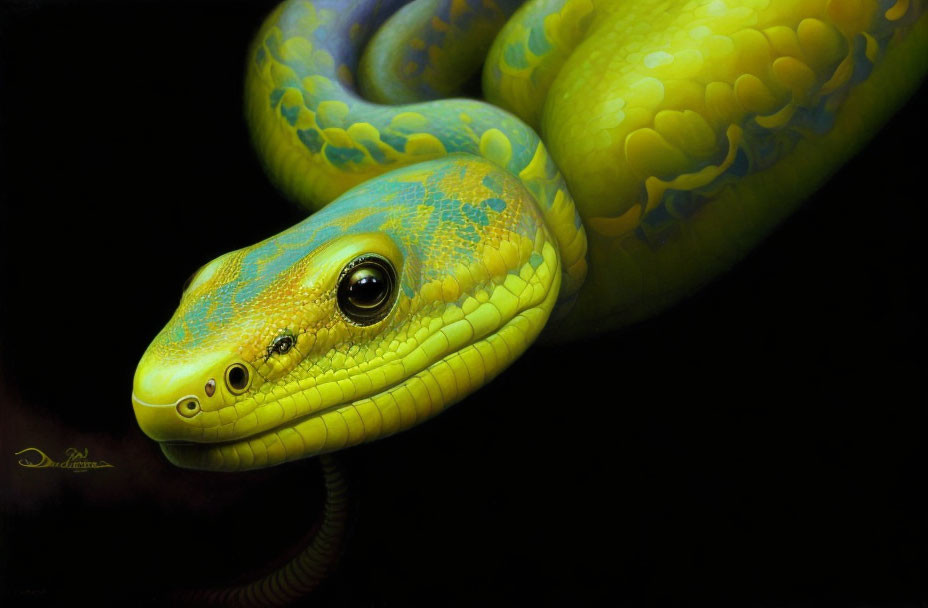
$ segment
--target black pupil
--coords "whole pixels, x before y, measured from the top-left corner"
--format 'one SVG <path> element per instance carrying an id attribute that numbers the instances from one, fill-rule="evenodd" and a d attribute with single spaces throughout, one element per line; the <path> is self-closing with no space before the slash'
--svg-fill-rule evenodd
<path id="1" fill-rule="evenodd" d="M 337 290 L 337 303 L 340 310 L 349 322 L 362 326 L 370 325 L 379 321 L 388 313 L 395 294 L 396 275 L 390 262 L 374 254 L 370 254 L 355 259 L 343 272 L 339 279 Z"/>
<path id="2" fill-rule="evenodd" d="M 247 384 L 247 374 L 243 367 L 236 366 L 229 370 L 229 374 L 228 376 L 230 385 L 236 389 L 241 389 Z"/>
<path id="3" fill-rule="evenodd" d="M 279 353 L 283 354 L 289 351 L 292 345 L 292 340 L 289 336 L 285 336 L 277 339 L 274 345 L 274 350 Z"/>
<path id="4" fill-rule="evenodd" d="M 389 286 L 384 274 L 379 268 L 372 266 L 366 266 L 353 271 L 349 281 L 348 298 L 351 304 L 360 308 L 372 308 L 377 306 L 385 300 L 389 291 Z"/>

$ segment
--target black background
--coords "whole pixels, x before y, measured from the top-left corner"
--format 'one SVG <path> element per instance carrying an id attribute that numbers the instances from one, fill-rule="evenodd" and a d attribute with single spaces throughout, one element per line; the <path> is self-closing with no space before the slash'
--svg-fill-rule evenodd
<path id="1" fill-rule="evenodd" d="M 922 267 L 927 91 L 925 86 L 868 147 L 745 261 L 675 309 L 632 328 L 562 345 L 534 347 L 497 380 L 443 415 L 406 433 L 347 451 L 343 459 L 353 486 L 353 523 L 341 568 L 306 605 L 361 606 L 591 603 L 633 605 L 904 605 L 926 599 L 925 385 L 926 291 Z M 243 581 L 297 548 L 318 514 L 322 493 L 317 465 L 311 460 L 263 471 L 229 475 L 176 470 L 138 429 L 128 400 L 136 361 L 176 306 L 184 279 L 203 262 L 288 227 L 306 215 L 269 186 L 251 149 L 241 114 L 243 56 L 254 31 L 275 2 L 23 2 L 3 5 L 0 14 L 0 295 L 0 422 L 2 493 L 0 568 L 5 606 L 91 601 L 99 605 L 161 600 L 171 588 Z M 60 460 L 66 447 L 84 447 L 116 468 L 85 473 L 21 468 L 12 453 L 30 445 Z"/>

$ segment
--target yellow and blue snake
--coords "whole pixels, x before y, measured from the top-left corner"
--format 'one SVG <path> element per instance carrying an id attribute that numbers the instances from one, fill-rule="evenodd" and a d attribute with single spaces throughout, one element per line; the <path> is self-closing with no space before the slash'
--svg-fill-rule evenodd
<path id="1" fill-rule="evenodd" d="M 179 466 L 227 471 L 261 468 L 342 449 L 415 426 L 491 381 L 541 334 L 557 341 L 628 324 L 666 308 L 738 260 L 871 137 L 914 90 L 928 67 L 927 0 L 535 0 L 525 3 L 496 0 L 288 0 L 262 24 L 248 57 L 245 107 L 254 142 L 270 177 L 286 195 L 316 212 L 303 222 L 258 244 L 223 255 L 199 269 L 185 287 L 179 309 L 145 352 L 135 374 L 132 402 L 140 426 Z M 456 97 L 482 67 L 483 101 Z"/>

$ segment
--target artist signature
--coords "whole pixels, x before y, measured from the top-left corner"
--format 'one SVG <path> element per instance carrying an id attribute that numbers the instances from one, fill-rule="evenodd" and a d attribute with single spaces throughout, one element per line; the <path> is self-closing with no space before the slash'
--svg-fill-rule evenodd
<path id="1" fill-rule="evenodd" d="M 18 462 L 21 466 L 29 468 L 52 468 L 65 469 L 79 473 L 94 469 L 112 468 L 115 466 L 103 460 L 88 460 L 88 448 L 81 450 L 72 447 L 65 450 L 65 461 L 55 461 L 38 448 L 29 447 L 13 454 L 18 456 L 23 455 Z"/>

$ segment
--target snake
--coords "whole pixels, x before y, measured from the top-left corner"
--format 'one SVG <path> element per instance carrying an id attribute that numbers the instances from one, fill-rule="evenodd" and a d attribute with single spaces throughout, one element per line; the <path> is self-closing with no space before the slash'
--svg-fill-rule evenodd
<path id="1" fill-rule="evenodd" d="M 173 465 L 220 472 L 256 469 L 342 450 L 414 427 L 488 384 L 539 338 L 565 344 L 596 332 L 616 330 L 665 310 L 739 261 L 863 146 L 916 89 L 928 68 L 927 0 L 634 0 L 287 0 L 268 15 L 246 56 L 244 115 L 266 174 L 284 196 L 313 212 L 303 222 L 258 243 L 223 255 L 197 269 L 184 287 L 178 309 L 141 357 L 133 381 L 132 404 L 139 425 Z M 289 600 L 314 586 L 333 546 L 324 542 L 257 587 L 239 590 L 236 597 L 273 603 Z M 345 500 L 332 467 L 326 472 L 333 502 Z M 321 526 L 330 533 L 344 523 L 333 514 Z"/>

